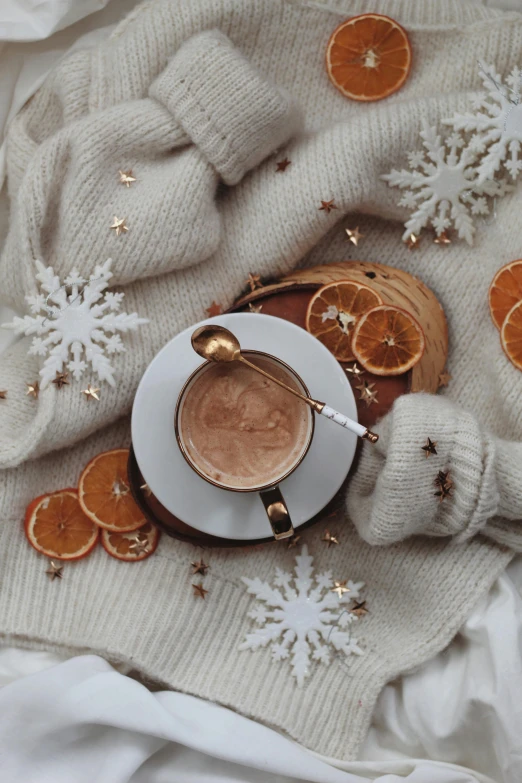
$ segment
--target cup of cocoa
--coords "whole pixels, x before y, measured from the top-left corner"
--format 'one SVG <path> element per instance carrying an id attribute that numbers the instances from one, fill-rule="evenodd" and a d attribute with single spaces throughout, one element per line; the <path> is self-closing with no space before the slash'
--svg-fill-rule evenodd
<path id="1" fill-rule="evenodd" d="M 298 468 L 308 452 L 314 433 L 314 414 L 306 403 L 240 362 L 221 363 L 203 362 L 188 379 L 179 394 L 175 414 L 175 433 L 180 450 L 188 464 L 204 480 L 224 490 L 235 492 L 259 492 L 275 538 L 282 539 L 294 535 L 291 518 L 279 484 Z M 308 397 L 310 392 L 295 371 L 278 358 L 260 351 L 244 351 L 245 358 L 281 381 Z"/>

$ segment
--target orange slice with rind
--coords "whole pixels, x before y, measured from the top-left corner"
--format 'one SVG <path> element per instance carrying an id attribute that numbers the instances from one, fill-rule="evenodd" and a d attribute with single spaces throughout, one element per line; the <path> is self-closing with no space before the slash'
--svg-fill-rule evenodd
<path id="1" fill-rule="evenodd" d="M 376 101 L 387 97 L 401 88 L 408 76 L 411 68 L 412 52 L 407 33 L 396 21 L 384 15 L 369 13 L 353 17 L 342 23 L 332 33 L 326 51 L 326 65 L 329 78 L 338 90 L 348 98 L 359 101 Z"/>
<path id="2" fill-rule="evenodd" d="M 405 310 L 389 305 L 380 305 L 368 311 L 355 326 L 352 343 L 353 352 L 358 362 L 369 372 L 376 375 L 386 376 L 399 375 L 408 371 L 421 359 L 425 348 L 425 340 L 423 330 L 416 320 Z"/>
<path id="3" fill-rule="evenodd" d="M 491 284 L 488 295 L 490 311 L 492 320 L 499 331 L 502 327 L 507 315 L 518 302 L 522 301 L 522 258 L 511 262 L 500 269 L 496 274 Z"/>
<path id="4" fill-rule="evenodd" d="M 522 370 L 522 301 L 514 305 L 504 320 L 501 331 L 501 343 L 504 351 L 512 363 L 517 369 Z"/>
<path id="5" fill-rule="evenodd" d="M 306 329 L 324 344 L 339 361 L 350 361 L 355 358 L 352 349 L 352 338 L 354 327 L 363 314 L 372 308 L 382 303 L 381 297 L 372 289 L 368 286 L 351 280 L 343 280 L 327 284 L 318 290 L 309 302 L 306 318 Z"/>
<path id="6" fill-rule="evenodd" d="M 103 547 L 110 556 L 125 562 L 138 562 L 148 558 L 154 553 L 157 547 L 160 536 L 159 530 L 149 522 L 136 530 L 131 532 L 118 532 L 106 530 L 102 530 L 101 537 L 101 543 Z"/>
<path id="7" fill-rule="evenodd" d="M 25 518 L 25 534 L 30 544 L 39 552 L 53 559 L 66 560 L 78 560 L 87 556 L 96 546 L 99 536 L 99 529 L 84 513 L 80 505 L 76 489 L 69 488 L 37 497 L 27 507 Z"/>
<path id="8" fill-rule="evenodd" d="M 107 530 L 118 532 L 128 532 L 133 531 L 145 524 L 146 520 L 132 496 L 127 473 L 128 449 L 116 449 L 99 454 L 89 462 L 81 474 L 78 487 L 79 501 L 84 512 L 96 525 Z"/>

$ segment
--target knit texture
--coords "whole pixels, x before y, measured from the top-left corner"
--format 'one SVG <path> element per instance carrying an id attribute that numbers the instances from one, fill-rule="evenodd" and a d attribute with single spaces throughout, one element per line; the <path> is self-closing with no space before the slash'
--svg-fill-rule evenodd
<path id="1" fill-rule="evenodd" d="M 108 257 L 113 257 L 116 289 L 125 292 L 125 309 L 151 321 L 126 339 L 127 352 L 116 357 L 117 388 L 104 387 L 99 404 L 87 405 L 77 383 L 68 389 L 45 388 L 37 402 L 24 395 L 25 382 L 37 378 L 38 359 L 27 355 L 28 339 L 19 341 L 0 360 L 0 386 L 10 393 L 0 404 L 0 565 L 2 573 L 0 636 L 10 643 L 94 652 L 112 660 L 124 660 L 160 683 L 220 702 L 276 727 L 320 754 L 352 759 L 367 730 L 381 685 L 443 649 L 519 546 L 519 523 L 522 513 L 522 375 L 505 358 L 487 308 L 487 287 L 498 267 L 520 255 L 517 230 L 522 202 L 521 187 L 498 203 L 493 223 L 479 222 L 475 248 L 456 241 L 444 249 L 425 240 L 420 251 L 410 254 L 400 240 L 405 212 L 380 175 L 405 164 L 405 152 L 419 148 L 419 126 L 464 110 L 479 84 L 477 58 L 490 60 L 504 74 L 522 59 L 522 15 L 493 11 L 468 0 L 374 0 L 329 0 L 328 5 L 280 0 L 153 0 L 142 5 L 93 51 L 77 51 L 63 61 L 10 126 L 7 160 L 12 209 L 10 230 L 0 262 L 3 300 L 22 312 L 26 293 L 37 294 L 33 260 L 38 257 L 64 275 L 76 266 L 84 277 Z M 356 257 L 342 230 L 357 223 L 365 237 L 356 255 L 418 274 L 440 299 L 449 321 L 451 383 L 440 399 L 420 395 L 399 400 L 381 427 L 378 448 L 366 445 L 347 500 L 351 519 L 328 520 L 341 542 L 330 550 L 320 541 L 324 524 L 303 533 L 318 570 L 365 581 L 369 612 L 357 633 L 366 654 L 353 660 L 349 673 L 342 658 L 314 667 L 303 689 L 296 688 L 288 662 L 272 662 L 269 650 L 237 652 L 251 622 L 246 614 L 251 604 L 240 575 L 271 581 L 276 567 L 292 570 L 294 550 L 278 545 L 205 553 L 211 563 L 205 602 L 192 598 L 189 564 L 201 551 L 164 537 L 154 557 L 133 566 L 111 560 L 102 550 L 68 568 L 61 583 L 45 580 L 45 560 L 29 547 L 20 528 L 25 506 L 37 494 L 76 484 L 81 467 L 99 450 L 128 444 L 128 415 L 139 379 L 157 351 L 176 333 L 203 317 L 213 299 L 226 308 L 241 291 L 249 271 L 268 277 L 304 266 Z M 327 80 L 323 56 L 331 32 L 345 16 L 366 11 L 385 12 L 407 28 L 415 52 L 412 72 L 402 90 L 381 103 L 365 105 L 346 100 Z M 453 472 L 453 498 L 439 504 L 432 482 L 439 468 Z M 108 228 L 115 215 L 126 217 L 130 232 L 119 238 Z M 118 170 L 132 168 L 138 180 L 129 190 L 118 183 Z M 421 448 L 427 436 L 438 442 L 439 455 L 426 460 Z M 276 151 L 292 161 L 284 173 L 276 172 Z M 335 199 L 336 211 L 319 211 L 320 200 Z"/>

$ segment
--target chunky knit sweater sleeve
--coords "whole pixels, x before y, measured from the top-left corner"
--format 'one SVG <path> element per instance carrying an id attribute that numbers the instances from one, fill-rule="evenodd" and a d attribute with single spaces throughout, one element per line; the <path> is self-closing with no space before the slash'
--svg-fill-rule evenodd
<path id="1" fill-rule="evenodd" d="M 375 449 L 365 449 L 358 472 L 352 480 L 347 498 L 347 508 L 361 536 L 370 544 L 391 544 L 413 535 L 452 536 L 457 544 L 480 533 L 501 544 L 522 552 L 522 443 L 500 439 L 487 432 L 472 414 L 446 399 L 423 394 L 400 397 L 393 408 L 376 429 L 381 435 Z M 450 497 L 437 503 L 435 479 L 439 471 L 448 472 L 448 477 L 453 483 Z M 436 453 L 425 458 L 422 448 L 428 436 L 435 444 Z"/>

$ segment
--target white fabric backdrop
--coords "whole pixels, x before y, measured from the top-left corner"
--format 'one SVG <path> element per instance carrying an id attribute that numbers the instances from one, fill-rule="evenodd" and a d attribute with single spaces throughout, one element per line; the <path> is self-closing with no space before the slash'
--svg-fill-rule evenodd
<path id="1" fill-rule="evenodd" d="M 66 661 L 53 654 L 9 648 L 0 651 L 0 780 L 11 783 L 163 783 L 176 781 L 204 783 L 319 781 L 323 783 L 361 783 L 370 780 L 380 783 L 520 783 L 522 776 L 522 558 L 516 560 L 481 603 L 449 648 L 420 669 L 387 686 L 380 697 L 360 762 L 340 765 L 333 759 L 315 759 L 303 749 L 269 729 L 215 705 L 181 694 L 166 692 L 154 693 L 97 657 L 85 656 Z M 5 125 L 37 87 L 57 59 L 73 45 L 91 45 L 109 26 L 135 5 L 137 0 L 113 0 L 102 12 L 87 16 L 107 5 L 108 0 L 4 0 L 0 6 L 0 40 L 36 41 L 59 29 L 50 39 L 31 43 L 0 43 L 0 141 Z M 5 193 L 0 201 L 0 245 L 7 226 Z M 522 0 L 491 0 L 486 4 L 522 10 Z M 0 352 L 8 343 L 12 335 L 0 333 Z M 0 324 L 10 318 L 8 311 L 0 306 Z M 0 145 L 0 188 L 3 180 L 2 151 Z"/>

